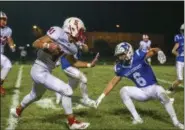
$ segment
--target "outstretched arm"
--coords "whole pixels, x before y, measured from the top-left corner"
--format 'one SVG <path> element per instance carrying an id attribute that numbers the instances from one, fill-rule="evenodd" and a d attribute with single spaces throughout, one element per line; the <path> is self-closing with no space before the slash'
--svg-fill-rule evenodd
<path id="1" fill-rule="evenodd" d="M 153 56 L 157 54 L 158 54 L 158 59 L 161 64 L 164 64 L 166 61 L 166 57 L 162 50 L 159 48 L 151 48 L 147 53 L 145 57 L 146 58 L 152 57 Z"/>
<path id="2" fill-rule="evenodd" d="M 97 108 L 101 102 L 104 97 L 109 94 L 112 89 L 118 84 L 121 79 L 121 77 L 119 76 L 115 76 L 108 84 L 106 88 L 105 88 L 103 92 L 98 98 L 96 101 L 96 106 L 95 107 Z"/>

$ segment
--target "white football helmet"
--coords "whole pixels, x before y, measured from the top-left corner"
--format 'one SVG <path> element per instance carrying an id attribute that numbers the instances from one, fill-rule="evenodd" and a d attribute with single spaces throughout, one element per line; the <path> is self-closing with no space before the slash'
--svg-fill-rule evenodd
<path id="1" fill-rule="evenodd" d="M 64 31 L 68 33 L 74 38 L 78 41 L 83 41 L 85 40 L 85 36 L 84 33 L 86 30 L 85 26 L 82 20 L 76 17 L 69 17 L 71 18 L 67 18 L 64 22 L 63 27 Z"/>
<path id="2" fill-rule="evenodd" d="M 8 19 L 7 15 L 3 12 L 1 10 L 0 13 L 0 18 L 3 18 Z"/>
<path id="3" fill-rule="evenodd" d="M 113 55 L 118 56 L 122 54 L 125 54 L 127 58 L 127 60 L 131 60 L 131 59 L 133 55 L 133 50 L 132 46 L 128 43 L 127 42 L 123 42 L 119 44 L 118 44 L 115 49 L 115 54 Z"/>

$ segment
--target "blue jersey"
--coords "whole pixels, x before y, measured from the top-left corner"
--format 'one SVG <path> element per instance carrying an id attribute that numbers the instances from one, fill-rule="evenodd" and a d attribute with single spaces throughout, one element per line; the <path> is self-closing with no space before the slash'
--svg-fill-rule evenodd
<path id="1" fill-rule="evenodd" d="M 62 56 L 60 60 L 62 67 L 61 65 L 62 69 L 65 69 L 71 66 L 72 66 L 70 62 L 71 61 L 67 61 L 69 60 L 64 56 Z M 78 53 L 74 55 L 74 58 L 78 60 L 79 58 L 80 60 L 81 55 L 81 51 L 78 51 Z"/>
<path id="2" fill-rule="evenodd" d="M 140 50 L 136 50 L 131 61 L 131 65 L 129 66 L 124 66 L 123 64 L 119 63 L 118 62 L 115 66 L 115 71 L 116 75 L 121 77 L 125 77 L 132 80 L 136 85 L 137 87 L 141 88 L 146 87 L 150 85 L 156 84 L 157 82 L 156 78 L 151 67 L 145 60 L 145 58 L 146 52 L 144 52 Z"/>
<path id="3" fill-rule="evenodd" d="M 184 35 L 182 34 L 177 34 L 174 39 L 174 42 L 179 44 L 179 47 L 177 49 L 178 54 L 180 54 L 176 57 L 176 61 L 184 62 Z"/>

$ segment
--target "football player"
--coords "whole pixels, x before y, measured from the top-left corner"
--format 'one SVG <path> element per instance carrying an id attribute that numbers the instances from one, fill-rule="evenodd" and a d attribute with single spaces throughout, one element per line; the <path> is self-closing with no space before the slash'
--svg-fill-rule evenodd
<path id="1" fill-rule="evenodd" d="M 0 56 L 1 62 L 1 68 L 0 85 L 0 94 L 3 95 L 5 94 L 5 89 L 3 87 L 3 83 L 7 76 L 9 72 L 12 67 L 11 61 L 3 54 L 4 52 L 4 48 L 7 42 L 10 48 L 11 48 L 12 52 L 15 52 L 15 46 L 14 42 L 12 38 L 12 30 L 11 28 L 7 26 L 7 22 L 8 18 L 6 14 L 4 12 L 0 11 L 0 48 L 1 58 Z"/>
<path id="2" fill-rule="evenodd" d="M 149 36 L 147 34 L 143 34 L 142 39 L 144 40 L 140 41 L 140 45 L 139 49 L 145 52 L 149 51 L 149 50 L 151 47 L 151 40 L 149 40 Z M 150 65 L 151 65 L 151 58 L 148 58 L 147 60 Z"/>
<path id="3" fill-rule="evenodd" d="M 183 84 L 183 75 L 184 69 L 183 71 L 184 67 L 184 24 L 182 24 L 180 28 L 180 30 L 181 34 L 177 34 L 174 39 L 175 44 L 172 50 L 172 52 L 176 57 L 176 68 L 177 78 L 172 84 L 166 92 L 169 94 L 173 91 L 174 91 L 176 87 L 178 87 L 182 82 Z"/>
<path id="4" fill-rule="evenodd" d="M 122 77 L 126 77 L 134 82 L 136 86 L 124 86 L 120 91 L 120 95 L 123 102 L 127 108 L 131 113 L 133 117 L 133 124 L 140 124 L 144 122 L 136 110 L 134 105 L 132 101 L 133 99 L 139 101 L 144 101 L 152 99 L 157 99 L 161 101 L 161 102 L 164 106 L 167 112 L 170 116 L 172 120 L 175 127 L 182 129 L 184 129 L 184 125 L 179 122 L 176 116 L 176 114 L 172 104 L 163 87 L 159 85 L 158 84 L 155 76 L 153 71 L 151 67 L 146 61 L 147 58 L 151 57 L 156 54 L 158 54 L 158 59 L 161 64 L 165 63 L 166 59 L 166 57 L 162 51 L 158 48 L 151 48 L 148 52 L 144 52 L 138 49 L 133 54 L 133 50 L 132 47 L 129 43 L 123 42 L 116 46 L 115 52 L 115 56 L 116 56 L 118 60 L 115 66 L 115 72 L 116 76 L 110 81 L 104 91 L 99 97 L 96 102 L 96 107 L 97 107 L 104 97 L 118 84 Z"/>
<path id="5" fill-rule="evenodd" d="M 31 69 L 31 76 L 33 80 L 33 86 L 31 92 L 23 98 L 23 99 L 16 109 L 11 109 L 11 114 L 15 117 L 19 117 L 25 108 L 30 104 L 40 99 L 47 89 L 61 94 L 62 100 L 61 98 L 62 102 L 61 104 L 64 109 L 65 113 L 67 117 L 68 125 L 70 129 L 86 129 L 90 124 L 90 123 L 78 121 L 73 114 L 71 97 L 73 93 L 73 91 L 71 87 L 63 81 L 51 74 L 52 69 L 54 69 L 59 57 L 63 55 L 73 55 L 77 53 L 77 46 L 75 43 L 79 41 L 83 41 L 84 39 L 84 33 L 86 29 L 83 22 L 78 18 L 72 18 L 71 20 L 66 23 L 64 22 L 63 28 L 59 27 L 56 26 L 52 27 L 48 30 L 46 35 L 38 39 L 33 43 L 33 47 L 34 47 L 39 50 L 38 51 L 37 58 Z"/>
<path id="6" fill-rule="evenodd" d="M 78 42 L 79 48 L 79 49 L 78 53 L 73 56 L 70 55 L 66 56 L 62 56 L 60 60 L 62 68 L 62 69 L 68 77 L 68 83 L 74 90 L 78 85 L 79 83 L 80 87 L 80 88 L 82 96 L 81 102 L 85 105 L 89 106 L 90 107 L 94 107 L 95 103 L 95 101 L 89 98 L 87 91 L 87 77 L 78 69 L 81 68 L 89 68 L 94 67 L 98 59 L 99 55 L 99 52 L 96 56 L 91 63 L 86 62 L 82 61 L 79 60 L 79 59 L 81 55 L 81 51 L 83 51 L 87 52 L 88 50 L 88 46 L 86 44 Z M 57 93 L 56 94 L 56 102 L 58 105 L 61 99 L 61 95 Z"/>

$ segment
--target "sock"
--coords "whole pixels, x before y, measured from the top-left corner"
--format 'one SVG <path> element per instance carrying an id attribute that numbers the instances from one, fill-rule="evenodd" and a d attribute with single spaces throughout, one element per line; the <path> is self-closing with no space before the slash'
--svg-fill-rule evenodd
<path id="1" fill-rule="evenodd" d="M 166 110 L 170 116 L 173 122 L 173 124 L 177 124 L 178 122 L 178 121 L 175 111 L 171 102 L 167 102 L 169 103 L 165 103 L 164 106 Z"/>
<path id="2" fill-rule="evenodd" d="M 82 82 L 80 84 L 80 88 L 83 99 L 89 98 L 88 97 L 87 84 Z"/>
<path id="3" fill-rule="evenodd" d="M 62 101 L 62 104 L 61 104 L 64 109 L 66 115 L 69 115 L 73 113 L 72 108 L 72 104 L 71 97 L 69 96 L 62 95 L 62 99 L 61 97 Z"/>

